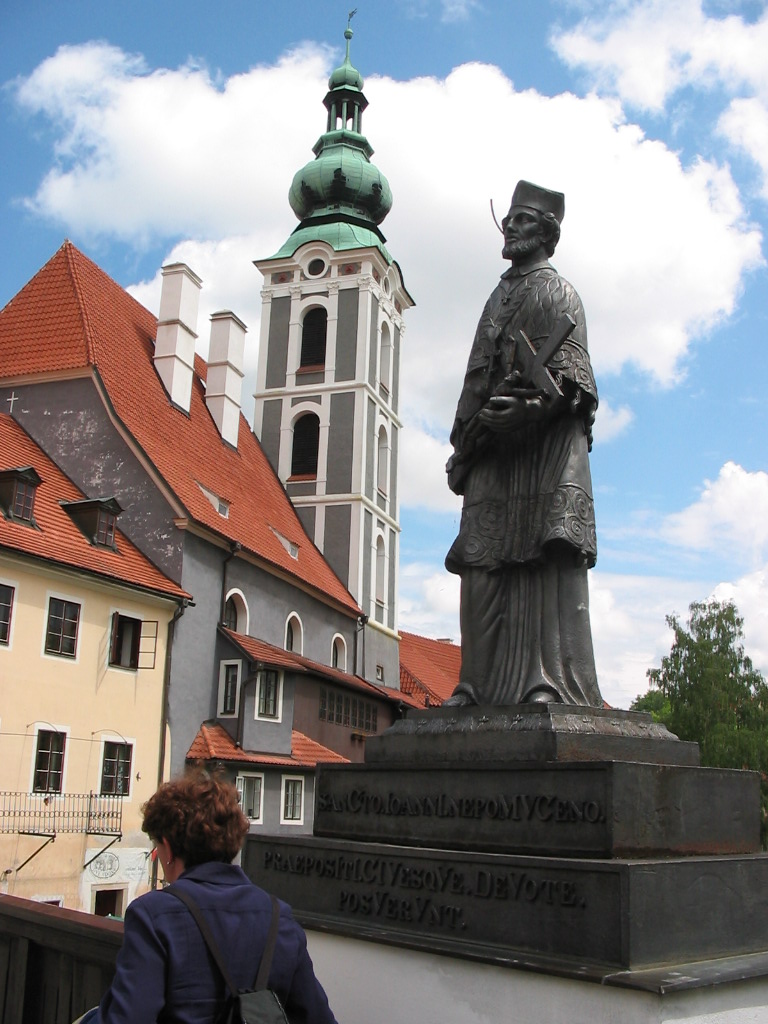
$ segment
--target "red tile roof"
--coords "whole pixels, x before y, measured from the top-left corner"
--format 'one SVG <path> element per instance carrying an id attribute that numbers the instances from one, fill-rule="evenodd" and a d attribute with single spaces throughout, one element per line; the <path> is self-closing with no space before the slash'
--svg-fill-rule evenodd
<path id="1" fill-rule="evenodd" d="M 419 706 L 438 706 L 452 694 L 459 681 L 461 662 L 461 647 L 451 642 L 432 639 L 401 631 L 400 636 L 400 674 L 401 690 L 412 695 L 419 702 Z"/>
<path id="2" fill-rule="evenodd" d="M 234 741 L 220 724 L 203 723 L 187 754 L 187 760 L 219 760 L 258 765 L 300 768 L 314 768 L 318 763 L 331 762 L 349 763 L 348 759 L 313 740 L 296 730 L 292 730 L 291 756 L 281 756 L 269 753 L 250 751 L 237 747 Z"/>
<path id="3" fill-rule="evenodd" d="M 33 514 L 36 527 L 6 518 L 0 512 L 0 549 L 45 559 L 71 569 L 107 578 L 124 584 L 176 598 L 190 597 L 185 591 L 163 574 L 117 529 L 115 536 L 116 551 L 90 543 L 59 502 L 81 501 L 85 497 L 9 415 L 0 412 L 0 470 L 34 467 L 41 479 L 35 493 Z"/>
<path id="4" fill-rule="evenodd" d="M 14 381 L 39 374 L 95 372 L 96 380 L 102 382 L 114 411 L 176 496 L 181 512 L 216 533 L 241 544 L 244 549 L 355 615 L 361 613 L 358 605 L 304 531 L 292 505 L 245 418 L 241 414 L 237 451 L 223 441 L 204 401 L 207 364 L 197 356 L 189 416 L 173 406 L 153 366 L 157 319 L 68 240 L 27 285 L 0 311 L 0 378 Z M 200 485 L 229 502 L 229 518 L 223 518 L 200 489 Z M 292 558 L 274 530 L 298 546 L 298 558 Z"/>
<path id="5" fill-rule="evenodd" d="M 259 639 L 232 631 L 224 627 L 219 627 L 222 634 L 232 641 L 252 662 L 262 662 L 267 665 L 290 670 L 297 673 L 315 675 L 358 691 L 400 703 L 405 695 L 399 690 L 370 683 L 361 677 L 309 659 L 294 652 L 290 652 Z M 421 702 L 409 699 L 405 702 L 418 706 L 424 706 Z"/>

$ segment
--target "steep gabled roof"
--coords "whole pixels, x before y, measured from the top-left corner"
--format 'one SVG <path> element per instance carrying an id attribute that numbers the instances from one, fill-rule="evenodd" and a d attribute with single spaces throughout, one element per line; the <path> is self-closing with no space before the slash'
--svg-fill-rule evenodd
<path id="1" fill-rule="evenodd" d="M 400 636 L 400 674 L 401 690 L 413 696 L 420 706 L 438 706 L 452 694 L 459 681 L 461 662 L 461 647 L 448 641 L 432 639 L 401 631 Z"/>
<path id="2" fill-rule="evenodd" d="M 235 632 L 220 625 L 220 632 L 225 636 L 252 662 L 260 662 L 267 666 L 285 669 L 304 675 L 313 675 L 363 693 L 399 703 L 403 702 L 412 703 L 416 706 L 423 706 L 423 703 L 410 700 L 401 691 L 373 684 L 358 676 L 318 662 L 275 646 L 256 638 Z"/>
<path id="3" fill-rule="evenodd" d="M 230 541 L 240 543 L 243 549 L 353 614 L 361 614 L 356 602 L 306 534 L 287 495 L 242 414 L 236 451 L 223 441 L 205 403 L 206 362 L 197 356 L 189 415 L 173 406 L 153 366 L 157 319 L 67 240 L 54 256 L 0 312 L 0 378 L 13 380 L 43 374 L 93 374 L 103 385 L 112 408 L 174 494 L 185 515 Z M 229 503 L 228 518 L 222 517 L 200 487 Z M 299 549 L 295 559 L 275 531 Z"/>
<path id="4" fill-rule="evenodd" d="M 190 597 L 185 591 L 159 571 L 118 529 L 115 534 L 115 550 L 91 544 L 60 503 L 82 501 L 83 494 L 61 471 L 9 415 L 0 412 L 0 471 L 32 466 L 42 480 L 36 488 L 34 506 L 34 525 L 7 518 L 0 512 L 0 549 L 42 559 L 65 568 L 106 578 L 119 583 L 176 599 Z"/>
<path id="5" fill-rule="evenodd" d="M 348 759 L 311 739 L 297 730 L 292 730 L 291 753 L 290 757 L 254 751 L 247 751 L 237 746 L 232 738 L 221 725 L 212 723 L 203 723 L 187 754 L 187 761 L 206 761 L 215 760 L 235 762 L 242 764 L 296 768 L 314 768 L 318 763 L 329 762 L 338 762 L 349 763 Z"/>

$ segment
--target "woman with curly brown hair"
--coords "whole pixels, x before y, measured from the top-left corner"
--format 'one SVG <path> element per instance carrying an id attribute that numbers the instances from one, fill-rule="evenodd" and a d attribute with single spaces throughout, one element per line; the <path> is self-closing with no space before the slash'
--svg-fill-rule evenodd
<path id="1" fill-rule="evenodd" d="M 251 988 L 266 944 L 272 913 L 272 897 L 251 883 L 240 867 L 231 863 L 241 847 L 249 826 L 233 787 L 203 773 L 195 773 L 162 785 L 144 807 L 143 831 L 153 840 L 166 881 L 193 898 L 225 959 L 230 974 L 240 990 Z M 85 1019 L 106 1024 L 142 1024 L 157 1020 L 177 1024 L 212 1024 L 221 1010 L 226 998 L 224 982 L 209 956 L 201 932 L 187 906 L 167 892 L 156 889 L 130 903 L 125 914 L 124 942 L 118 957 L 115 977 L 97 1012 Z M 287 904 L 280 903 L 279 929 L 267 986 L 278 995 L 291 1024 L 336 1024 L 323 990 L 315 977 L 303 930 L 294 920 Z"/>

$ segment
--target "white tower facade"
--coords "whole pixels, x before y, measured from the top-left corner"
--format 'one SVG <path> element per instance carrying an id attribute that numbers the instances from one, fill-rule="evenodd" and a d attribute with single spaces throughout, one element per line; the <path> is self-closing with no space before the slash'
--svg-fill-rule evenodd
<path id="1" fill-rule="evenodd" d="M 372 151 L 360 128 L 365 104 L 361 78 L 349 61 L 349 27 L 345 63 L 332 74 L 327 97 L 328 129 L 315 146 L 316 159 L 296 174 L 289 199 L 301 223 L 276 255 L 255 262 L 264 277 L 260 351 L 255 398 L 254 430 L 297 510 L 307 531 L 362 608 L 367 621 L 355 671 L 380 684 L 399 687 L 397 608 L 399 550 L 398 459 L 401 424 L 398 416 L 400 354 L 404 331 L 403 312 L 413 304 L 378 226 L 392 205 L 388 182 L 369 161 Z"/>

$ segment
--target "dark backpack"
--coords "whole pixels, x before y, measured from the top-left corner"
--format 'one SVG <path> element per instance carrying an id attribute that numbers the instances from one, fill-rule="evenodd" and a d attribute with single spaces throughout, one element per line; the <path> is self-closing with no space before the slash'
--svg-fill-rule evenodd
<path id="1" fill-rule="evenodd" d="M 217 944 L 200 909 L 190 895 L 181 889 L 170 886 L 166 890 L 184 903 L 192 915 L 229 991 L 225 996 L 225 1002 L 216 1020 L 216 1024 L 290 1024 L 277 996 L 267 986 L 279 925 L 279 903 L 272 895 L 272 918 L 265 948 L 259 968 L 251 989 L 237 990 Z"/>

